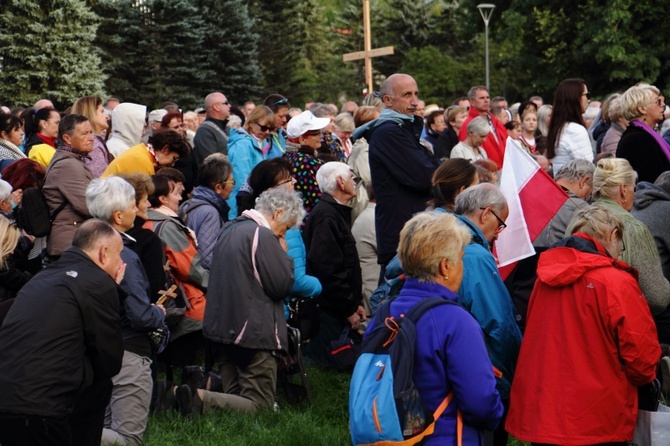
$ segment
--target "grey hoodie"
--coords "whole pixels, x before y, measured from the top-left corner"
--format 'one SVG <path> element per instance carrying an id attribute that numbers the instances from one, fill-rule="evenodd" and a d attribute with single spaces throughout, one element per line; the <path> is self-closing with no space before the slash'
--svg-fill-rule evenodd
<path id="1" fill-rule="evenodd" d="M 660 256 L 663 275 L 670 280 L 670 221 L 667 216 L 670 216 L 670 193 L 662 188 L 651 183 L 645 181 L 638 183 L 634 201 L 634 206 L 631 211 L 632 215 L 642 222 L 647 225 L 652 234 Z"/>
<path id="2" fill-rule="evenodd" d="M 107 147 L 110 153 L 117 157 L 131 147 L 140 144 L 146 118 L 146 106 L 132 103 L 121 103 L 112 111 L 112 133 L 107 142 Z"/>

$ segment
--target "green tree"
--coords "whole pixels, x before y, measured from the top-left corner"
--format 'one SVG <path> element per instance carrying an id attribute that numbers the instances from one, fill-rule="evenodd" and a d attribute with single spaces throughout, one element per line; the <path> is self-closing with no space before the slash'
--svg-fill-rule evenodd
<path id="1" fill-rule="evenodd" d="M 98 0 L 92 6 L 93 10 L 101 19 L 95 42 L 101 52 L 103 72 L 108 76 L 104 87 L 109 94 L 123 101 L 146 104 L 146 85 L 153 76 L 151 61 L 152 53 L 152 43 L 148 31 L 150 11 L 146 5 L 138 8 L 136 0 Z"/>
<path id="2" fill-rule="evenodd" d="M 260 94 L 263 76 L 259 62 L 259 38 L 258 29 L 263 28 L 266 24 L 258 23 L 249 15 L 248 1 L 242 0 L 198 0 L 199 11 L 204 21 L 203 27 L 204 35 L 203 46 L 192 50 L 201 52 L 205 67 L 213 73 L 207 76 L 204 83 L 204 94 L 214 91 L 222 91 L 231 101 L 239 104 Z M 261 46 L 273 45 L 284 37 L 279 34 L 270 40 L 260 40 Z"/>
<path id="3" fill-rule="evenodd" d="M 97 49 L 92 44 L 97 26 L 97 19 L 84 0 L 4 0 L 4 9 L 0 16 L 0 96 L 13 105 L 30 105 L 39 98 L 50 98 L 59 109 L 67 107 L 78 98 L 84 95 L 102 93 L 104 78 Z"/>

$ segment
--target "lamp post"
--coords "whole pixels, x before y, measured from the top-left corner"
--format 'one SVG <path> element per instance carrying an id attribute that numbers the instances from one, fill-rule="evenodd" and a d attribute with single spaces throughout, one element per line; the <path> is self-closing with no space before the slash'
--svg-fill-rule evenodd
<path id="1" fill-rule="evenodd" d="M 478 4 L 477 7 L 482 17 L 485 25 L 485 54 L 486 76 L 486 87 L 490 90 L 489 63 L 489 46 L 488 27 L 490 19 L 494 9 L 496 6 L 493 4 L 488 3 Z"/>

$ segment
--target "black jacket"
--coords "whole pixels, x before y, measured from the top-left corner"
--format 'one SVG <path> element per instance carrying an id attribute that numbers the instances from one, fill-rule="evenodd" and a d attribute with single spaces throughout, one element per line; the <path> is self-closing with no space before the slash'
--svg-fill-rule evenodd
<path id="1" fill-rule="evenodd" d="M 659 145 L 653 137 L 644 130 L 631 124 L 627 128 L 622 135 L 617 148 L 616 157 L 627 159 L 638 175 L 638 180 L 654 183 L 658 176 L 665 171 L 670 169 L 670 162 Z"/>
<path id="2" fill-rule="evenodd" d="M 313 209 L 303 231 L 303 237 L 306 250 L 307 274 L 317 277 L 322 284 L 323 290 L 318 298 L 322 309 L 333 316 L 344 320 L 355 312 L 361 301 L 362 282 L 360 265 L 355 240 L 351 232 L 351 208 L 340 204 L 329 194 L 323 193 L 320 200 Z"/>
<path id="3" fill-rule="evenodd" d="M 119 372 L 123 354 L 123 348 L 119 316 L 120 289 L 111 277 L 101 269 L 82 250 L 72 247 L 65 251 L 60 259 L 43 270 L 20 291 L 0 330 L 0 413 L 24 414 L 58 418 L 68 416 L 71 412 L 78 394 L 95 381 L 109 379 Z"/>

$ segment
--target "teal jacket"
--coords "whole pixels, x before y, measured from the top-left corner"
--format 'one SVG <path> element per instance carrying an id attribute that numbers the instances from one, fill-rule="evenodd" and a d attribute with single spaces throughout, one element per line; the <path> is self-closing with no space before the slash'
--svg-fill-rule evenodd
<path id="1" fill-rule="evenodd" d="M 473 223 L 463 216 L 456 214 L 461 223 L 468 229 L 472 237 L 471 243 L 464 249 L 463 266 L 463 279 L 458 292 L 460 304 L 468 310 L 477 321 L 484 332 L 486 346 L 493 366 L 502 373 L 502 377 L 497 379 L 497 387 L 502 399 L 509 399 L 511 385 L 520 348 L 522 336 L 516 321 L 512 299 L 501 278 L 494 258 L 490 251 L 490 247 L 482 232 Z"/>
<path id="2" fill-rule="evenodd" d="M 234 220 L 237 216 L 237 203 L 236 198 L 239 188 L 244 184 L 254 167 L 266 158 L 264 153 L 257 143 L 256 140 L 243 129 L 232 129 L 228 141 L 228 159 L 233 167 L 233 176 L 236 183 L 230 195 L 230 198 L 226 201 L 229 207 L 229 220 Z M 267 142 L 262 143 L 267 145 Z"/>

